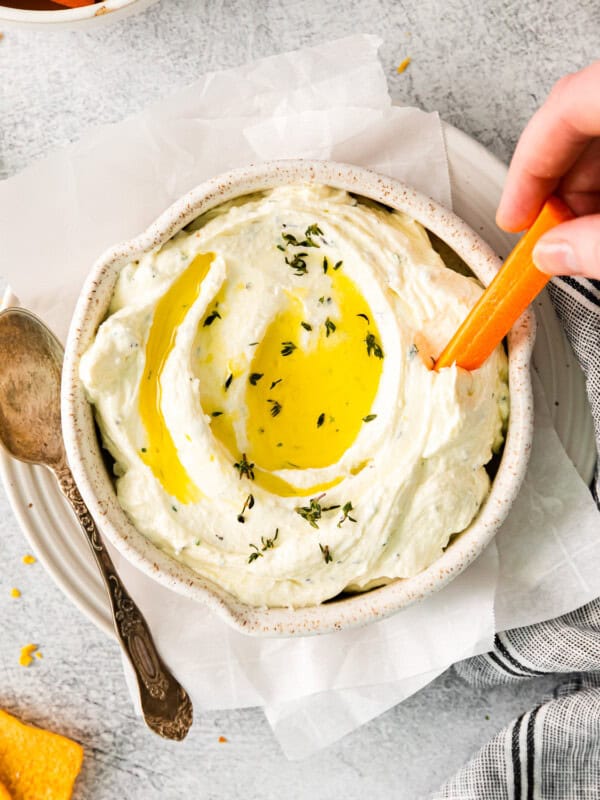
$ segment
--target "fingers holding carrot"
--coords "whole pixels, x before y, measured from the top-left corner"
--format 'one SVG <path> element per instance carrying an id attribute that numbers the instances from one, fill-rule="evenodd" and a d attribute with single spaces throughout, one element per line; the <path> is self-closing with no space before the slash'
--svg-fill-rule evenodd
<path id="1" fill-rule="evenodd" d="M 499 226 L 510 231 L 519 231 L 530 226 L 550 193 L 554 193 L 563 199 L 578 218 L 558 226 L 541 238 L 534 251 L 534 260 L 539 269 L 551 274 L 580 274 L 600 279 L 600 60 L 580 71 L 563 79 L 556 84 L 545 103 L 533 117 L 523 132 L 513 157 L 497 216 Z"/>

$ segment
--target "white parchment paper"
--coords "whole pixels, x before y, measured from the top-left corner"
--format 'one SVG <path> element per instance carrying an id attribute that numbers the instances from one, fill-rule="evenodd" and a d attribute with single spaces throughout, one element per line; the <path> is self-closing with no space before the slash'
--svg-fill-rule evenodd
<path id="1" fill-rule="evenodd" d="M 364 165 L 408 182 L 450 207 L 451 193 L 442 128 L 437 115 L 391 105 L 374 37 L 356 36 L 318 47 L 266 59 L 244 67 L 212 74 L 122 123 L 90 131 L 81 141 L 55 153 L 0 186 L 0 270 L 25 305 L 38 312 L 64 339 L 73 306 L 86 273 L 105 248 L 142 231 L 166 206 L 202 180 L 230 168 L 263 159 L 301 156 L 333 159 Z M 536 431 L 531 467 L 518 500 L 496 540 L 470 568 L 439 593 L 389 619 L 359 629 L 311 638 L 267 640 L 250 638 L 236 632 L 204 608 L 159 586 L 115 555 L 123 578 L 149 622 L 161 651 L 191 695 L 197 709 L 261 705 L 288 757 L 299 759 L 328 744 L 415 692 L 455 661 L 489 649 L 495 630 L 543 619 L 570 610 L 600 593 L 600 546 L 597 509 L 555 435 L 541 390 L 536 386 Z"/>

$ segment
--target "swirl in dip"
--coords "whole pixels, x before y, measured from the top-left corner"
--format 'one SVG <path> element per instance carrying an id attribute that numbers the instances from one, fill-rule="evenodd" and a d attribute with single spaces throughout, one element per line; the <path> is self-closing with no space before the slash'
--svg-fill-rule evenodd
<path id="1" fill-rule="evenodd" d="M 445 267 L 423 228 L 409 217 L 325 186 L 287 186 L 236 200 L 208 212 L 160 248 L 125 266 L 119 275 L 108 315 L 81 362 L 81 378 L 96 413 L 104 442 L 115 459 L 118 500 L 139 531 L 164 550 L 250 605 L 299 606 L 318 604 L 348 588 L 359 589 L 419 573 L 440 556 L 451 535 L 468 527 L 490 488 L 485 466 L 501 443 L 508 410 L 507 363 L 501 346 L 475 373 L 452 368 L 434 372 L 429 367 L 482 291 L 478 283 Z"/>

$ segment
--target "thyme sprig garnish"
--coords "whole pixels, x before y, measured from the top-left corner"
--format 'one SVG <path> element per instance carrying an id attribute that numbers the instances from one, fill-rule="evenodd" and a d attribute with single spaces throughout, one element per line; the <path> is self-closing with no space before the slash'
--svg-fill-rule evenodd
<path id="1" fill-rule="evenodd" d="M 244 476 L 251 480 L 255 480 L 254 469 L 255 464 L 248 462 L 247 458 L 245 453 L 243 453 L 241 459 L 233 464 L 234 468 L 238 470 L 240 479 Z"/>
<path id="2" fill-rule="evenodd" d="M 319 496 L 315 498 L 311 498 L 308 506 L 296 507 L 294 510 L 314 528 L 318 529 L 318 520 L 321 519 L 323 513 L 335 510 L 340 508 L 340 504 L 327 507 L 323 507 L 319 501 L 325 496 L 325 492 Z"/>
<path id="3" fill-rule="evenodd" d="M 326 564 L 332 562 L 333 558 L 330 552 L 329 545 L 323 545 L 319 542 L 319 547 L 323 556 L 323 558 Z"/>
<path id="4" fill-rule="evenodd" d="M 374 355 L 376 358 L 383 359 L 384 355 L 382 348 L 374 334 L 370 332 L 368 332 L 366 337 L 364 341 L 365 341 L 367 348 L 367 352 L 368 356 Z"/>
<path id="5" fill-rule="evenodd" d="M 336 263 L 333 268 L 334 270 L 335 272 L 343 266 L 343 261 L 341 260 L 337 262 Z"/>
<path id="6" fill-rule="evenodd" d="M 226 380 L 224 384 L 224 388 L 226 392 L 229 388 L 232 382 L 233 378 L 233 374 L 230 373 Z"/>
<path id="7" fill-rule="evenodd" d="M 322 412 L 319 416 L 316 424 L 318 429 L 320 427 L 324 424 L 325 418 L 325 413 Z"/>
<path id="8" fill-rule="evenodd" d="M 251 385 L 256 386 L 258 382 L 264 375 L 263 373 L 251 373 L 249 377 L 249 381 Z"/>
<path id="9" fill-rule="evenodd" d="M 251 494 L 249 494 L 245 501 L 241 512 L 237 517 L 237 521 L 244 524 L 245 520 L 244 514 L 247 508 L 248 510 L 252 509 L 255 503 L 254 496 Z"/>
<path id="10" fill-rule="evenodd" d="M 331 333 L 335 332 L 337 326 L 336 325 L 328 316 L 325 321 L 326 337 L 329 337 Z"/>
<path id="11" fill-rule="evenodd" d="M 307 253 L 299 253 L 294 255 L 291 259 L 286 256 L 285 259 L 285 263 L 292 268 L 295 272 L 296 276 L 300 276 L 308 273 L 306 262 Z"/>
<path id="12" fill-rule="evenodd" d="M 323 272 L 325 275 L 328 271 L 329 266 L 329 262 L 327 256 L 324 256 L 322 264 L 323 268 Z"/>
<path id="13" fill-rule="evenodd" d="M 301 246 L 320 247 L 320 244 L 315 242 L 313 238 L 315 236 L 323 237 L 323 232 L 318 225 L 315 223 L 309 226 L 308 226 L 305 232 L 306 243 Z"/>
<path id="14" fill-rule="evenodd" d="M 268 550 L 273 549 L 278 538 L 279 529 L 277 528 L 273 537 L 271 538 L 261 537 L 261 548 L 254 544 L 249 545 L 253 552 L 251 552 L 248 558 L 248 563 L 251 563 L 261 557 L 263 557 L 263 553 Z"/>
<path id="15" fill-rule="evenodd" d="M 261 536 L 262 552 L 274 548 L 276 540 L 278 539 L 279 530 L 277 527 L 275 534 L 272 538 L 266 538 Z"/>
<path id="16" fill-rule="evenodd" d="M 271 404 L 270 413 L 272 417 L 276 417 L 280 414 L 282 409 L 282 405 L 276 400 L 272 399 L 267 399 L 267 402 Z"/>
<path id="17" fill-rule="evenodd" d="M 272 382 L 270 386 L 270 389 L 272 389 L 281 382 L 282 382 L 283 379 L 280 378 Z"/>
<path id="18" fill-rule="evenodd" d="M 281 355 L 285 357 L 291 355 L 296 348 L 297 350 L 297 345 L 290 341 L 286 341 L 282 343 Z"/>
<path id="19" fill-rule="evenodd" d="M 350 512 L 354 510 L 351 502 L 346 502 L 342 508 L 342 513 L 343 515 L 338 522 L 337 527 L 340 528 L 346 520 L 349 520 L 356 523 L 358 521 L 354 517 L 350 516 Z"/>
<path id="20" fill-rule="evenodd" d="M 292 234 L 283 232 L 281 235 L 285 243 L 285 248 L 290 246 L 295 247 L 311 247 L 316 248 L 320 247 L 320 243 L 316 242 L 314 238 L 316 236 L 323 237 L 323 232 L 316 223 L 314 223 L 306 228 L 304 236 L 305 236 L 305 240 L 299 240 Z M 279 249 L 283 249 L 281 245 L 278 245 Z"/>
<path id="21" fill-rule="evenodd" d="M 203 327 L 210 326 L 217 319 L 221 319 L 221 316 L 218 310 L 215 308 L 205 319 L 203 323 Z"/>
<path id="22" fill-rule="evenodd" d="M 310 323 L 303 321 L 301 323 L 301 327 L 308 331 L 312 331 L 312 326 Z"/>
<path id="23" fill-rule="evenodd" d="M 360 313 L 355 316 L 360 317 L 366 320 L 367 324 L 370 324 L 370 320 L 367 314 L 363 313 Z"/>
<path id="24" fill-rule="evenodd" d="M 263 554 L 255 544 L 250 544 L 249 547 L 253 549 L 248 558 L 248 564 L 249 564 L 261 557 L 263 557 Z"/>
<path id="25" fill-rule="evenodd" d="M 212 417 L 218 417 L 224 414 L 222 413 L 224 412 L 216 410 L 218 411 L 213 411 L 211 414 Z"/>
<path id="26" fill-rule="evenodd" d="M 367 423 L 374 420 L 377 416 L 377 414 L 369 414 L 362 418 L 363 423 L 364 422 Z"/>

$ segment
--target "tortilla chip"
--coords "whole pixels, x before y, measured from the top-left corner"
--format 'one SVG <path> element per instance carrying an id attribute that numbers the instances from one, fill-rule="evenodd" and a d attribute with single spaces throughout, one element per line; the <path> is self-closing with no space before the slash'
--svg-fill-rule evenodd
<path id="1" fill-rule="evenodd" d="M 7 712 L 0 710 L 0 784 L 4 784 L 8 793 L 4 796 L 0 791 L 0 800 L 42 800 L 67 800 L 71 798 L 74 782 L 80 770 L 83 758 L 83 748 L 75 742 L 60 735 L 22 723 Z"/>
<path id="2" fill-rule="evenodd" d="M 5 784 L 0 783 L 0 800 L 13 800 L 13 799 L 7 788 L 3 785 Z"/>

